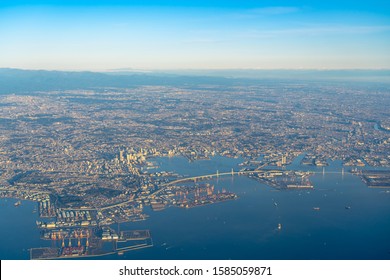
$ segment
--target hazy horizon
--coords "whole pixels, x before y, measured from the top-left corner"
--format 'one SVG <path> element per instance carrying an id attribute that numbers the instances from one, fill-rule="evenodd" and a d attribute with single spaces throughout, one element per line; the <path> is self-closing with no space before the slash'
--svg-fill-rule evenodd
<path id="1" fill-rule="evenodd" d="M 20 70 L 25 71 L 47 71 L 70 72 L 94 72 L 99 73 L 122 72 L 132 72 L 139 73 L 143 72 L 148 73 L 154 73 L 158 72 L 162 73 L 166 72 L 185 71 L 183 72 L 192 71 L 199 72 L 206 71 L 221 71 L 225 72 L 234 71 L 264 71 L 275 72 L 279 71 L 306 72 L 325 72 L 340 71 L 344 72 L 365 71 L 389 71 L 390 67 L 386 68 L 134 68 L 130 67 L 116 68 L 98 69 L 84 68 L 80 69 L 74 68 L 39 68 L 41 67 L 34 68 L 12 67 L 2 66 L 0 69 Z"/>
<path id="2" fill-rule="evenodd" d="M 267 82 L 283 81 L 295 83 L 296 82 L 349 82 L 390 84 L 390 70 L 244 70 L 240 69 L 220 70 L 160 70 L 150 71 L 130 70 L 126 69 L 101 72 L 91 71 L 25 70 L 10 68 L 0 68 L 0 79 L 2 82 L 0 89 L 0 94 L 32 92 L 39 91 L 62 90 L 103 87 L 111 87 L 124 88 L 137 86 L 154 85 L 188 86 L 189 85 L 196 86 L 200 84 L 232 86 L 235 85 L 257 85 Z"/>

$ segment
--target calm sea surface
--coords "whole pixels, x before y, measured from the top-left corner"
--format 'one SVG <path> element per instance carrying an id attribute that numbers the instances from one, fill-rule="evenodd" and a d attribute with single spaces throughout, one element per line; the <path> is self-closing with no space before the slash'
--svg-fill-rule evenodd
<path id="1" fill-rule="evenodd" d="M 239 194 L 237 200 L 186 209 L 172 207 L 155 213 L 145 206 L 145 211 L 151 216 L 146 221 L 121 224 L 121 229 L 150 229 L 155 247 L 125 253 L 123 256 L 112 255 L 103 257 L 107 259 L 298 259 L 390 259 L 390 193 L 383 189 L 370 189 L 356 176 L 350 174 L 332 173 L 341 171 L 341 162 L 331 162 L 324 175 L 321 168 L 299 166 L 299 158 L 288 168 L 315 171 L 320 172 L 311 177 L 315 190 L 299 190 L 279 191 L 243 176 L 223 177 L 210 181 L 217 188 L 224 188 Z M 15 199 L 1 199 L 0 204 L 0 220 L 1 224 L 0 243 L 0 259 L 29 259 L 28 247 L 49 247 L 51 242 L 39 240 L 39 232 L 34 223 L 40 217 L 32 211 L 36 206 L 35 202 L 22 201 L 22 206 L 14 207 Z M 184 157 L 154 159 L 158 166 L 157 170 L 173 171 L 179 174 L 188 176 L 230 171 L 232 167 L 238 171 L 241 159 L 233 159 L 217 156 L 209 160 L 203 160 L 190 163 Z M 319 207 L 320 211 L 315 211 L 312 207 Z M 283 229 L 277 229 L 279 222 Z"/>

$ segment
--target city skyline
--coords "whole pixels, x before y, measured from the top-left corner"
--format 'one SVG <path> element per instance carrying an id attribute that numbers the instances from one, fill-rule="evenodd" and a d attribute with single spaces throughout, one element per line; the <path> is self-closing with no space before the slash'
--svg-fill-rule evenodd
<path id="1" fill-rule="evenodd" d="M 3 1 L 0 5 L 0 35 L 5 43 L 0 45 L 0 67 L 29 69 L 66 70 L 85 70 L 102 71 L 125 68 L 147 70 L 204 69 L 390 69 L 390 28 L 389 5 L 381 1 L 341 2 L 313 3 L 304 0 L 291 2 L 281 1 L 248 1 L 241 3 L 234 1 L 188 1 L 184 3 L 176 1 L 133 1 L 131 5 L 124 1 Z"/>

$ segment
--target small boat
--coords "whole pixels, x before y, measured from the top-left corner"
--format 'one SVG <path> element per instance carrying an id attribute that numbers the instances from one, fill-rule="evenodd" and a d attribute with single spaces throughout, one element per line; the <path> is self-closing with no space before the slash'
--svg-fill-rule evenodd
<path id="1" fill-rule="evenodd" d="M 278 204 L 275 202 L 274 203 L 274 204 L 277 208 Z"/>
<path id="2" fill-rule="evenodd" d="M 282 228 L 282 226 L 280 222 L 278 225 L 278 230 L 281 230 Z"/>
<path id="3" fill-rule="evenodd" d="M 320 209 L 320 207 L 313 207 L 313 210 L 319 211 Z"/>
<path id="4" fill-rule="evenodd" d="M 20 200 L 14 203 L 15 208 L 16 207 L 20 206 L 21 205 L 21 201 Z"/>
<path id="5" fill-rule="evenodd" d="M 345 206 L 346 211 L 347 210 L 351 209 L 351 207 L 349 206 Z"/>

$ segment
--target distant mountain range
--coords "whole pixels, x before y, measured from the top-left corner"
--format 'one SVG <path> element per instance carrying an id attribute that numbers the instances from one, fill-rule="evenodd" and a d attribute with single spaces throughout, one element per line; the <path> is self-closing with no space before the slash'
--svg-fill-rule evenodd
<path id="1" fill-rule="evenodd" d="M 113 71 L 104 73 L 98 72 L 81 72 L 59 71 L 33 70 L 25 70 L 5 68 L 0 68 L 0 94 L 19 93 L 27 93 L 37 91 L 82 89 L 87 89 L 107 87 L 130 88 L 144 85 L 187 86 L 216 85 L 244 85 L 257 84 L 266 82 L 277 82 L 281 80 L 294 80 L 311 81 L 315 80 L 379 82 L 384 83 L 390 83 L 390 70 L 185 70 L 153 72 L 119 71 Z"/>
<path id="2" fill-rule="evenodd" d="M 81 72 L 57 71 L 33 70 L 25 70 L 0 68 L 0 93 L 17 93 L 37 91 L 59 90 L 80 89 L 85 89 L 107 87 L 111 87 L 126 88 L 145 85 L 185 85 L 218 83 L 222 84 L 228 83 L 232 80 L 221 77 L 196 77 L 182 76 L 167 74 L 123 73 L 125 72 L 117 73 Z"/>

